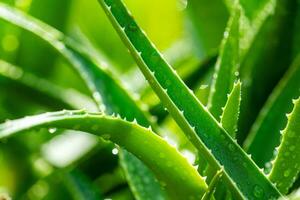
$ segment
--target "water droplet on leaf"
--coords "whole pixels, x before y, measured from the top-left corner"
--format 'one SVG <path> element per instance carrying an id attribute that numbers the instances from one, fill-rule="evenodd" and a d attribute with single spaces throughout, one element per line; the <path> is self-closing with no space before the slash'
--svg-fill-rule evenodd
<path id="1" fill-rule="evenodd" d="M 264 193 L 263 188 L 261 186 L 257 185 L 255 185 L 253 191 L 254 196 L 258 198 L 259 198 L 263 197 Z"/>
<path id="2" fill-rule="evenodd" d="M 48 129 L 49 133 L 53 134 L 54 133 L 57 131 L 57 128 L 50 128 Z"/>

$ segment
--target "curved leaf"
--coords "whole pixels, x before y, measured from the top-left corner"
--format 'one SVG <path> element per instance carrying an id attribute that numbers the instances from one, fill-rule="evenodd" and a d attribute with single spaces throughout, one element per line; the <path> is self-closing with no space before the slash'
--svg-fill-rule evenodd
<path id="1" fill-rule="evenodd" d="M 138 123 L 146 127 L 150 125 L 146 112 L 140 108 L 137 101 L 133 100 L 130 96 L 113 77 L 108 70 L 104 68 L 91 58 L 85 48 L 80 46 L 69 38 L 67 38 L 60 32 L 46 24 L 0 2 L 0 18 L 1 18 L 22 28 L 36 35 L 51 45 L 55 49 L 69 62 L 70 62 L 75 69 L 84 81 L 98 106 L 100 110 L 105 110 L 105 112 L 110 114 L 117 113 L 129 120 L 136 119 Z M 153 175 L 145 166 L 142 170 L 148 173 L 148 177 L 151 182 L 143 187 L 150 187 L 159 188 Z M 162 196 L 164 196 L 163 192 L 160 190 L 155 191 Z M 124 166 L 126 162 L 132 162 L 129 160 L 122 160 Z M 136 192 L 136 186 L 131 184 L 130 185 Z M 138 165 L 142 168 L 142 162 Z M 140 192 L 144 194 L 144 190 Z M 126 171 L 124 172 L 128 173 L 130 172 Z M 129 182 L 133 184 L 133 181 Z"/>
<path id="2" fill-rule="evenodd" d="M 228 99 L 224 108 L 223 111 L 221 118 L 221 124 L 224 129 L 229 133 L 232 138 L 235 138 L 236 133 L 239 114 L 240 105 L 241 97 L 241 82 L 239 81 L 236 83 L 235 83 L 231 92 L 228 96 Z"/>
<path id="3" fill-rule="evenodd" d="M 73 170 L 64 172 L 63 171 L 60 175 L 63 177 L 63 181 L 68 189 L 72 195 L 74 200 L 86 200 L 84 199 L 93 200 L 98 200 L 103 199 L 100 195 L 95 187 L 87 177 L 82 173 L 78 170 Z"/>
<path id="4" fill-rule="evenodd" d="M 202 200 L 211 200 L 213 196 L 213 194 L 215 191 L 217 186 L 221 179 L 223 171 L 221 170 L 219 170 L 215 175 L 210 183 L 208 187 L 208 189 L 201 199 Z"/>
<path id="5" fill-rule="evenodd" d="M 293 101 L 294 105 L 293 111 L 287 115 L 288 121 L 286 128 L 282 132 L 282 140 L 280 145 L 278 149 L 278 153 L 274 161 L 273 167 L 269 176 L 269 178 L 283 194 L 287 194 L 288 191 L 296 180 L 300 171 L 300 162 L 299 164 L 300 156 L 300 146 L 299 148 L 300 140 L 300 98 Z"/>
<path id="6" fill-rule="evenodd" d="M 264 199 L 268 198 L 279 197 L 280 194 L 267 178 L 261 173 L 259 169 L 240 147 L 226 132 L 199 101 L 167 63 L 139 27 L 120 0 L 98 0 L 122 39 L 129 49 L 139 66 L 144 75 L 167 108 L 171 114 L 193 143 L 198 150 L 206 157 L 210 164 L 220 167 L 224 165 L 224 175 L 233 182 L 235 187 L 241 196 L 251 199 L 254 195 L 257 199 Z"/>
<path id="7" fill-rule="evenodd" d="M 208 105 L 207 105 L 210 111 L 213 115 L 218 121 L 222 113 L 222 108 L 226 103 L 227 99 L 227 94 L 229 94 L 232 87 L 236 78 L 236 73 L 238 69 L 239 61 L 239 29 L 240 11 L 237 6 L 236 10 L 231 17 L 228 24 L 224 34 L 224 38 L 222 42 L 218 59 L 216 65 L 209 97 Z"/>
<path id="8" fill-rule="evenodd" d="M 173 199 L 196 198 L 200 198 L 204 193 L 207 187 L 204 181 L 193 166 L 173 147 L 171 146 L 164 140 L 155 134 L 149 129 L 140 126 L 135 123 L 128 122 L 118 118 L 103 115 L 95 113 L 93 114 L 86 113 L 85 111 L 66 111 L 49 113 L 28 117 L 21 119 L 10 121 L 0 125 L 0 138 L 3 139 L 23 131 L 45 127 L 49 128 L 53 127 L 78 130 L 94 134 L 111 141 L 123 147 L 140 159 L 156 174 L 157 178 L 161 181 L 161 185 L 169 192 Z M 185 182 L 184 186 L 180 183 Z"/>
<path id="9" fill-rule="evenodd" d="M 274 90 L 268 99 L 255 122 L 244 144 L 245 149 L 253 155 L 254 160 L 263 165 L 271 159 L 273 155 L 274 148 L 279 145 L 280 137 L 279 131 L 284 128 L 287 121 L 284 114 L 290 112 L 292 108 L 292 105 L 288 103 L 291 99 L 299 97 L 300 77 L 300 54 L 295 60 L 292 65 L 288 71 L 283 77 Z M 264 151 L 261 151 L 257 148 L 262 146 L 264 147 Z M 272 133 L 272 137 L 270 137 L 270 133 Z"/>

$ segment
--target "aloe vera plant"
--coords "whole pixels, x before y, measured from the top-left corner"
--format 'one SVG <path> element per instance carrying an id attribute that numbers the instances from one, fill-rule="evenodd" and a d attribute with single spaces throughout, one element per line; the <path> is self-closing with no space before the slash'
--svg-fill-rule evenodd
<path id="1" fill-rule="evenodd" d="M 93 8 L 93 12 L 86 14 L 93 22 L 93 28 L 89 21 L 80 23 L 80 34 L 73 29 L 61 32 L 67 20 L 67 12 L 57 16 L 46 12 L 37 14 L 42 19 L 53 21 L 53 26 L 60 24 L 59 30 L 32 16 L 30 10 L 44 10 L 35 6 L 48 4 L 34 1 L 22 11 L 7 3 L 0 3 L 0 16 L 1 26 L 13 27 L 10 33 L 1 31 L 0 37 L 6 50 L 8 45 L 22 45 L 13 52 L 0 53 L 0 120 L 0 165 L 0 196 L 17 198 L 42 199 L 186 199 L 275 199 L 292 198 L 299 187 L 300 160 L 298 146 L 300 125 L 298 72 L 299 60 L 297 46 L 290 41 L 297 41 L 298 29 L 289 31 L 289 43 L 281 38 L 254 53 L 254 49 L 261 47 L 261 41 L 271 34 L 275 39 L 282 35 L 287 24 L 296 24 L 298 18 L 294 18 L 297 2 L 282 2 L 278 0 L 266 0 L 257 2 L 228 0 L 209 3 L 206 8 L 200 2 L 184 1 L 178 7 L 187 13 L 181 16 L 185 22 L 191 22 L 181 38 L 177 38 L 172 48 L 163 55 L 160 44 L 151 28 L 145 28 L 149 36 L 143 30 L 147 24 L 139 15 L 139 6 L 146 6 L 146 3 L 125 3 L 121 0 L 97 0 L 100 6 Z M 280 46 L 288 49 L 278 63 L 280 70 L 287 70 L 282 79 L 275 71 L 271 83 L 264 83 L 256 70 L 265 73 L 272 66 L 254 67 L 265 58 L 271 64 L 270 57 L 280 52 Z M 251 98 L 263 92 L 264 97 L 269 96 L 259 114 L 246 117 L 249 110 L 261 108 L 261 103 L 250 106 Z M 70 24 L 75 25 L 78 18 L 86 19 L 67 0 L 62 6 L 69 8 Z M 83 131 L 92 135 L 87 141 L 81 140 L 73 144 L 77 135 L 84 135 Z M 129 60 L 119 37 L 136 63 L 126 68 Z M 93 35 L 98 28 L 106 32 L 116 31 L 118 35 Z M 22 151 L 22 159 L 15 159 L 15 148 Z M 115 50 L 121 53 L 118 60 L 109 60 L 117 57 L 110 54 Z M 200 8 L 204 11 L 215 8 L 214 12 L 195 12 Z M 60 7 L 59 2 L 53 1 L 53 8 Z M 69 159 L 73 161 L 66 164 L 56 164 Z M 158 5 L 175 4 L 170 0 Z M 43 52 L 52 52 L 43 60 Z M 43 45 L 29 45 L 36 40 Z M 274 46 L 271 52 L 262 51 Z M 266 89 L 277 84 L 273 91 Z M 247 152 L 254 152 L 254 160 Z M 18 28 L 26 32 L 25 38 Z M 281 129 L 282 136 L 280 142 L 278 136 Z M 250 133 L 243 132 L 252 126 Z M 290 103 L 294 97 L 294 109 Z M 271 151 L 275 152 L 271 162 Z M 26 168 L 19 167 L 26 162 Z M 257 167 L 266 165 L 264 170 Z M 209 30 L 217 30 L 212 35 Z"/>

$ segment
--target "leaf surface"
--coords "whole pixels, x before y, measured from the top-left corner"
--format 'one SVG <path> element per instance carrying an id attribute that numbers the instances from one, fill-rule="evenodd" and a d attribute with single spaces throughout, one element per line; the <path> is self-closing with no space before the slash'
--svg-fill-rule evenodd
<path id="1" fill-rule="evenodd" d="M 3 139 L 21 132 L 41 128 L 60 128 L 78 130 L 97 135 L 104 139 L 109 140 L 123 147 L 133 154 L 147 165 L 154 173 L 160 182 L 160 183 L 169 193 L 173 199 L 196 198 L 201 198 L 207 188 L 205 181 L 201 177 L 193 166 L 189 164 L 188 160 L 179 153 L 176 149 L 154 133 L 149 129 L 142 127 L 135 123 L 128 122 L 119 118 L 107 116 L 97 113 L 88 113 L 84 111 L 68 111 L 64 111 L 47 113 L 16 120 L 10 121 L 0 125 L 0 138 Z M 184 187 L 181 183 L 184 182 Z"/>
<path id="2" fill-rule="evenodd" d="M 282 138 L 281 143 L 278 149 L 278 153 L 274 161 L 273 167 L 269 176 L 269 178 L 283 194 L 287 194 L 289 190 L 293 184 L 296 180 L 300 171 L 300 162 L 299 164 L 300 156 L 300 139 L 299 134 L 300 136 L 300 98 L 296 99 L 298 100 L 294 100 L 294 107 L 292 112 L 287 115 L 288 121 L 286 128 L 282 132 Z"/>
<path id="3" fill-rule="evenodd" d="M 279 197 L 280 193 L 277 190 L 241 148 L 226 132 L 201 103 L 197 99 L 163 58 L 139 27 L 120 0 L 99 0 L 100 3 L 116 30 L 130 51 L 144 75 L 152 87 L 178 124 L 183 130 L 193 143 L 196 148 L 206 157 L 210 164 L 220 167 L 224 165 L 224 173 L 229 180 L 235 183 L 235 187 L 241 196 L 252 199 L 253 195 L 258 199 L 264 199 L 268 198 Z"/>

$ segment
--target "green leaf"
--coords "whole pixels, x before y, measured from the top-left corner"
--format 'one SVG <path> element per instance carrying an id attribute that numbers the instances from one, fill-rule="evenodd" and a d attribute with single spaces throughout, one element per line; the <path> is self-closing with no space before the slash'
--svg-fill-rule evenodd
<path id="1" fill-rule="evenodd" d="M 68 111 L 64 111 L 49 113 L 28 117 L 22 119 L 10 121 L 0 125 L 0 138 L 3 139 L 23 131 L 28 131 L 34 129 L 46 127 L 47 128 L 61 128 L 78 130 L 91 133 L 113 142 L 123 147 L 133 154 L 147 165 L 154 173 L 162 185 L 169 193 L 173 199 L 196 198 L 201 198 L 207 188 L 205 182 L 193 166 L 189 164 L 188 160 L 181 155 L 176 149 L 154 133 L 149 129 L 145 128 L 134 123 L 128 122 L 119 118 L 108 116 L 101 114 L 93 113 L 89 114 L 84 111 Z"/>
<path id="2" fill-rule="evenodd" d="M 282 140 L 280 145 L 278 149 L 278 153 L 274 161 L 273 167 L 269 176 L 269 179 L 275 184 L 279 191 L 286 195 L 289 190 L 293 184 L 296 180 L 300 171 L 300 166 L 299 162 L 300 158 L 300 146 L 299 148 L 300 140 L 299 136 L 300 132 L 300 97 L 299 99 L 293 101 L 294 107 L 292 112 L 287 115 L 288 121 L 286 128 L 282 132 Z"/>
<path id="3" fill-rule="evenodd" d="M 218 59 L 215 68 L 208 104 L 208 108 L 215 118 L 219 121 L 219 118 L 222 113 L 222 108 L 226 103 L 227 94 L 229 94 L 232 87 L 236 78 L 236 74 L 238 69 L 239 61 L 239 29 L 240 11 L 237 6 L 236 10 L 231 17 L 228 24 L 224 34 L 224 38 L 222 42 Z"/>
<path id="4" fill-rule="evenodd" d="M 146 127 L 150 125 L 146 112 L 141 109 L 140 108 L 137 101 L 133 100 L 129 94 L 123 89 L 118 81 L 114 79 L 111 73 L 100 65 L 94 60 L 91 57 L 85 48 L 77 44 L 69 38 L 65 37 L 62 33 L 46 24 L 19 11 L 6 5 L 1 3 L 0 6 L 0 18 L 18 26 L 36 35 L 48 43 L 55 49 L 74 67 L 77 72 L 83 79 L 99 108 L 109 114 L 116 113 L 120 114 L 122 117 L 126 117 L 128 120 L 132 120 L 136 119 L 138 123 Z M 143 187 L 151 187 L 158 188 L 155 179 L 148 169 L 148 177 L 151 182 Z M 163 192 L 157 190 L 157 193 L 163 196 Z M 130 185 L 135 191 L 137 186 Z M 130 160 L 123 160 L 120 162 L 130 162 Z M 145 166 L 142 170 L 146 172 Z M 140 192 L 144 194 L 144 190 Z M 138 165 L 142 167 L 142 164 Z"/>
<path id="5" fill-rule="evenodd" d="M 274 5 L 272 5 L 273 0 L 270 0 L 270 7 L 273 13 L 273 14 L 267 16 L 261 25 L 251 43 L 248 50 L 244 53 L 240 69 L 241 79 L 243 83 L 243 101 L 241 105 L 241 111 L 239 127 L 239 141 L 243 141 L 246 137 L 260 110 L 263 106 L 269 95 L 290 65 L 293 59 L 292 57 L 293 31 L 285 31 L 288 30 L 293 30 L 296 11 L 296 0 L 286 1 L 275 1 Z M 264 162 L 257 159 L 257 155 L 253 155 L 253 158 L 260 167 L 264 167 Z M 275 42 L 266 42 L 267 39 Z M 270 76 L 270 72 L 272 72 L 272 76 Z M 280 58 L 281 59 L 275 59 L 273 58 Z"/>
<path id="6" fill-rule="evenodd" d="M 147 169 L 148 168 L 143 167 L 141 162 L 135 157 L 129 155 L 132 155 L 125 151 L 127 150 L 124 150 L 119 152 L 119 158 L 122 160 L 129 161 L 131 162 L 122 162 L 120 163 L 122 167 L 127 173 L 125 173 L 126 178 L 128 181 L 130 185 L 134 185 L 136 187 L 133 187 L 132 191 L 136 199 L 140 200 L 149 199 L 149 198 L 157 200 L 161 200 L 165 199 L 165 197 L 161 195 L 163 194 L 156 192 L 161 190 L 160 189 L 158 184 L 153 185 L 150 187 L 144 187 L 146 186 L 150 184 L 151 184 L 151 179 L 149 179 L 149 173 Z M 148 195 L 151 194 L 151 196 Z"/>
<path id="7" fill-rule="evenodd" d="M 96 200 L 103 199 L 100 195 L 96 188 L 88 178 L 82 173 L 78 170 L 73 170 L 69 171 L 63 172 L 60 174 L 63 178 L 63 181 L 68 189 L 72 195 L 74 200 L 86 200 L 84 199 L 92 200 Z"/>
<path id="8" fill-rule="evenodd" d="M 178 124 L 184 131 L 199 151 L 205 156 L 209 163 L 218 167 L 224 166 L 224 175 L 233 182 L 240 195 L 246 198 L 253 198 L 254 195 L 257 199 L 263 199 L 277 197 L 281 195 L 254 163 L 240 147 L 226 132 L 201 103 L 197 99 L 193 93 L 186 86 L 183 82 L 163 58 L 139 27 L 120 0 L 98 0 L 122 39 L 129 49 L 144 75 Z"/>
<path id="9" fill-rule="evenodd" d="M 80 46 L 70 38 L 65 37 L 62 33 L 46 24 L 17 10 L 2 3 L 0 5 L 0 18 L 18 26 L 36 35 L 47 42 L 61 54 L 66 60 L 72 64 L 72 65 L 88 86 L 93 97 L 98 105 L 109 114 L 118 113 L 122 116 L 130 120 L 137 118 L 138 122 L 142 125 L 148 126 L 149 124 L 145 115 L 141 109 L 137 109 L 137 104 L 121 86 L 119 82 L 112 77 L 111 72 L 104 68 L 89 56 L 84 47 Z M 103 107 L 103 102 L 106 106 L 106 108 Z"/>
<path id="10" fill-rule="evenodd" d="M 228 99 L 224 108 L 223 111 L 221 118 L 221 124 L 224 129 L 229 133 L 232 138 L 235 138 L 237 129 L 237 124 L 239 115 L 241 98 L 241 82 L 239 81 L 235 83 L 231 92 L 228 96 Z"/>
<path id="11" fill-rule="evenodd" d="M 206 192 L 201 199 L 202 200 L 211 200 L 212 196 L 213 198 L 213 193 L 214 193 L 218 184 L 219 183 L 222 176 L 223 172 L 222 170 L 219 170 L 215 175 L 210 183 Z"/>
<path id="12" fill-rule="evenodd" d="M 243 0 L 237 1 L 241 8 L 240 33 L 240 54 L 241 60 L 247 53 L 253 41 L 256 37 L 258 32 L 261 28 L 262 26 L 265 22 L 267 18 L 271 16 L 274 12 L 276 3 L 276 0 L 251 1 Z M 235 0 L 227 0 L 227 3 L 230 2 L 230 4 L 234 5 Z M 231 10 L 234 11 L 234 6 L 230 6 Z"/>
<path id="13" fill-rule="evenodd" d="M 82 94 L 75 90 L 71 89 L 66 89 L 58 86 L 42 78 L 40 78 L 28 72 L 25 72 L 22 68 L 12 65 L 12 64 L 0 59 L 0 77 L 6 78 L 9 82 L 10 86 L 16 86 L 16 90 L 21 90 L 28 95 L 34 96 L 36 101 L 38 99 L 42 103 L 58 109 L 66 108 L 71 109 L 78 109 L 85 108 L 91 111 L 96 109 L 94 102 L 88 97 Z"/>
<path id="14" fill-rule="evenodd" d="M 279 145 L 280 137 L 279 130 L 283 129 L 287 122 L 284 114 L 291 111 L 292 105 L 288 103 L 291 99 L 299 97 L 300 77 L 300 54 L 295 60 L 290 68 L 282 78 L 266 102 L 253 125 L 251 130 L 244 144 L 245 149 L 252 154 L 254 159 L 259 163 L 263 165 L 271 159 L 273 155 L 274 148 Z M 260 151 L 259 148 L 263 146 L 265 151 Z"/>

